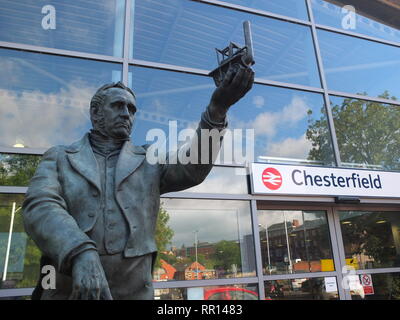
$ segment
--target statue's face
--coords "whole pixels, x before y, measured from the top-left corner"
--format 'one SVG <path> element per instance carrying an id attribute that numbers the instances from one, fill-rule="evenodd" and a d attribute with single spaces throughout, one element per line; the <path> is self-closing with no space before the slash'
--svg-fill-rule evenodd
<path id="1" fill-rule="evenodd" d="M 104 126 L 103 129 L 105 134 L 110 137 L 119 139 L 128 138 L 131 134 L 133 122 L 136 111 L 136 102 L 134 97 L 126 90 L 119 88 L 111 88 L 106 91 L 106 96 L 102 110 L 104 122 Z"/>

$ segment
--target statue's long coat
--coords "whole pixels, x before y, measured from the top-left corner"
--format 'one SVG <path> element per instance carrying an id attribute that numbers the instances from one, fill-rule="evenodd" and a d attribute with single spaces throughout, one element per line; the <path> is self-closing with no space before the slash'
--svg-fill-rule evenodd
<path id="1" fill-rule="evenodd" d="M 100 208 L 100 178 L 95 157 L 87 133 L 82 139 L 69 146 L 58 146 L 50 148 L 45 154 L 29 186 L 23 206 L 24 225 L 27 232 L 41 250 L 46 261 L 52 263 L 59 273 L 71 275 L 71 262 L 67 260 L 71 252 L 82 245 L 93 243 L 87 234 L 94 226 L 98 217 L 102 212 Z M 216 155 L 211 158 L 211 148 L 216 146 L 213 140 L 214 145 L 209 144 L 210 164 L 172 164 L 150 164 L 146 159 L 147 146 L 134 146 L 129 142 L 125 142 L 120 153 L 115 172 L 115 194 L 116 202 L 129 225 L 129 233 L 124 252 L 125 257 L 135 257 L 156 252 L 155 229 L 161 194 L 186 189 L 202 182 L 210 171 Z M 187 146 L 201 158 L 201 139 L 194 139 Z M 214 129 L 203 113 L 197 132 L 198 137 L 201 129 Z M 216 129 L 222 130 L 223 126 Z"/>

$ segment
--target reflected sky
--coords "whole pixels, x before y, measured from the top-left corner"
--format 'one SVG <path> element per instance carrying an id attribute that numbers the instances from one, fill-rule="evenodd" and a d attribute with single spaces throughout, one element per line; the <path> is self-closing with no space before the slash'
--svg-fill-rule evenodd
<path id="1" fill-rule="evenodd" d="M 400 42 L 400 30 L 385 24 L 385 22 L 379 21 L 364 14 L 356 9 L 356 14 L 355 29 L 344 29 L 342 25 L 343 18 L 349 13 L 342 13 L 342 6 L 331 3 L 331 1 L 317 0 L 312 0 L 312 6 L 315 19 L 317 24 L 322 24 L 347 31 L 359 33 L 374 37 L 380 38 L 391 41 Z M 398 14 L 398 12 L 392 11 L 391 14 Z"/>
<path id="2" fill-rule="evenodd" d="M 193 1 L 172 0 L 166 1 L 158 0 L 136 1 L 134 21 L 135 34 L 133 40 L 133 57 L 138 59 L 209 70 L 213 70 L 218 65 L 214 48 L 224 49 L 230 41 L 244 45 L 242 22 L 246 20 L 251 21 L 256 63 L 254 67 L 257 77 L 272 80 L 299 84 L 320 87 L 320 83 L 312 41 L 309 27 L 294 24 L 224 8 L 204 4 Z"/>
<path id="3" fill-rule="evenodd" d="M 85 0 L 75 1 L 53 0 L 24 0 L 14 1 L 0 0 L 0 41 L 21 43 L 55 48 L 118 56 L 122 56 L 123 40 L 124 14 L 125 0 L 99 0 L 95 1 Z M 42 21 L 49 12 L 42 13 L 42 8 L 47 5 L 52 5 L 55 9 L 56 24 L 54 29 L 43 29 Z"/>
<path id="4" fill-rule="evenodd" d="M 382 44 L 321 30 L 319 30 L 318 35 L 328 87 L 331 90 L 354 93 L 365 94 L 369 96 L 377 96 L 382 95 L 387 90 L 391 96 L 400 97 L 400 88 L 398 84 L 400 80 L 400 48 Z"/>
<path id="5" fill-rule="evenodd" d="M 246 168 L 220 167 L 214 166 L 206 178 L 201 184 L 191 188 L 184 190 L 184 192 L 218 193 L 239 194 L 248 194 L 248 189 L 246 172 Z"/>
<path id="6" fill-rule="evenodd" d="M 70 58 L 8 50 L 0 50 L 0 68 L 2 72 L 0 79 L 0 134 L 1 138 L 0 144 L 4 146 L 12 146 L 19 142 L 26 147 L 43 148 L 58 144 L 69 144 L 80 138 L 91 126 L 89 118 L 89 108 L 90 100 L 97 88 L 104 84 L 121 79 L 121 66 L 117 64 L 98 62 L 80 59 Z"/>
<path id="7" fill-rule="evenodd" d="M 320 112 L 324 105 L 323 95 L 262 85 L 254 85 L 251 91 L 241 100 L 229 110 L 228 119 L 230 129 L 254 129 L 254 135 L 255 157 L 262 156 L 302 159 L 307 159 L 313 144 L 305 137 L 310 120 L 323 118 L 325 116 Z M 202 113 L 208 103 L 214 88 L 214 84 L 211 78 L 180 73 L 135 67 L 131 68 L 133 81 L 133 87 L 137 97 L 139 112 L 136 121 L 133 134 L 136 144 L 144 144 L 147 131 L 152 128 L 160 128 L 168 135 L 168 120 L 176 120 L 179 129 L 196 127 Z M 332 163 L 332 155 L 329 151 L 318 160 L 328 163 Z M 242 143 L 241 139 L 237 139 L 236 143 Z M 326 141 L 329 146 L 330 141 Z"/>
<path id="8" fill-rule="evenodd" d="M 10 50 L 1 50 L 0 55 L 0 65 L 4 75 L 0 80 L 0 112 L 2 124 L 0 128 L 2 146 L 12 146 L 19 142 L 27 147 L 44 148 L 59 144 L 69 144 L 78 139 L 91 128 L 88 111 L 91 97 L 98 87 L 105 83 L 121 80 L 121 65 L 73 58 L 69 58 Z M 245 98 L 231 108 L 228 117 L 230 129 L 254 129 L 255 158 L 260 155 L 264 156 L 306 159 L 312 147 L 305 135 L 311 118 L 320 119 L 324 100 L 320 94 L 316 94 L 261 85 L 255 85 Z M 177 121 L 178 129 L 196 128 L 202 113 L 208 104 L 215 85 L 211 78 L 180 73 L 135 67 L 130 67 L 130 74 L 132 86 L 137 95 L 138 111 L 133 130 L 133 143 L 139 145 L 152 142 L 146 140 L 146 135 L 150 129 L 161 128 L 168 137 L 168 120 Z M 321 160 L 330 163 L 331 154 L 325 154 Z M 242 143 L 242 139 L 236 139 L 235 143 Z"/>
<path id="9" fill-rule="evenodd" d="M 238 5 L 245 6 L 261 10 L 269 11 L 277 14 L 284 15 L 304 20 L 308 20 L 308 15 L 305 0 L 284 0 L 286 1 L 278 0 L 223 0 L 226 2 Z"/>

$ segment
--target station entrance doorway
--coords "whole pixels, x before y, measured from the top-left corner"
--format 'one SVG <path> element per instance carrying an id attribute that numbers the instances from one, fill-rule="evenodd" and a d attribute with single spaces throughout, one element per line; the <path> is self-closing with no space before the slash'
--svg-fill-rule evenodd
<path id="1" fill-rule="evenodd" d="M 311 294 L 313 299 L 393 299 L 394 295 L 400 295 L 400 208 L 396 206 L 325 204 L 301 204 L 297 205 L 283 203 L 273 204 L 269 201 L 257 201 L 257 220 L 265 293 L 266 298 L 280 298 L 272 295 L 281 295 L 282 299 L 302 299 Z"/>

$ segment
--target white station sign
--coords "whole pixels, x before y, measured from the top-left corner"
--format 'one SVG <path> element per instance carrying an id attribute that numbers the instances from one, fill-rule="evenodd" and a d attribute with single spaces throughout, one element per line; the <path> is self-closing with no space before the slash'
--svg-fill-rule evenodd
<path id="1" fill-rule="evenodd" d="M 318 167 L 286 165 L 267 164 L 261 163 L 252 163 L 252 191 L 256 194 L 299 195 L 345 196 L 387 197 L 394 198 L 400 198 L 400 173 L 354 169 L 345 169 Z"/>

